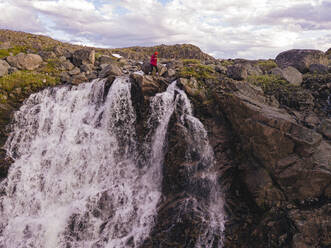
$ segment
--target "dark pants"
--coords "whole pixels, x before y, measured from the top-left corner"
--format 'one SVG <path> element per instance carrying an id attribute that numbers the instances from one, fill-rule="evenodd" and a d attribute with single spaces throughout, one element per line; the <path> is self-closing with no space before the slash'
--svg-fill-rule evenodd
<path id="1" fill-rule="evenodd" d="M 153 73 L 153 69 L 155 68 L 157 73 L 158 71 L 158 67 L 154 65 L 151 64 L 151 73 Z"/>

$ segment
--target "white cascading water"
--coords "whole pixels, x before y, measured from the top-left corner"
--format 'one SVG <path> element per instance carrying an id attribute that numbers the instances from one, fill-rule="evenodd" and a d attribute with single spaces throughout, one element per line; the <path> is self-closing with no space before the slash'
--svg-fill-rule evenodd
<path id="1" fill-rule="evenodd" d="M 80 247 L 105 247 L 109 248 L 140 247 L 154 225 L 159 200 L 161 196 L 162 168 L 168 123 L 174 111 L 182 111 L 181 120 L 186 122 L 196 138 L 196 146 L 192 147 L 202 153 L 202 159 L 212 167 L 213 153 L 208 143 L 207 135 L 200 121 L 193 116 L 189 101 L 184 92 L 177 88 L 175 82 L 168 87 L 167 91 L 154 97 L 151 102 L 150 133 L 143 147 L 146 159 L 144 167 L 138 166 L 139 155 L 136 138 L 135 124 L 136 116 L 131 100 L 131 87 L 128 77 L 120 77 L 115 80 L 105 97 L 105 81 L 99 80 L 73 87 L 68 86 L 50 89 L 31 95 L 14 117 L 15 121 L 14 128 L 5 146 L 9 155 L 14 159 L 7 178 L 0 183 L 0 247 L 9 248 L 38 247 L 43 248 Z M 212 190 L 213 194 L 210 198 L 209 209 L 210 230 L 206 230 L 196 247 L 205 247 L 202 241 L 214 232 L 221 234 L 224 228 L 223 203 L 217 190 Z M 216 186 L 216 178 L 210 169 L 205 174 Z"/>

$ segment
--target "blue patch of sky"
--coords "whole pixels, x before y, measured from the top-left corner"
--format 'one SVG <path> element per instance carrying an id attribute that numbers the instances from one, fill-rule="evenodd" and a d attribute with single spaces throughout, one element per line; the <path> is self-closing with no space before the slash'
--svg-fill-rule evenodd
<path id="1" fill-rule="evenodd" d="M 39 20 L 46 29 L 48 30 L 53 29 L 51 28 L 55 26 L 55 25 L 54 21 L 49 18 L 49 17 L 44 14 L 40 13 L 38 13 L 38 18 Z"/>
<path id="2" fill-rule="evenodd" d="M 159 2 L 163 5 L 165 5 L 170 2 L 172 2 L 172 0 L 156 0 Z"/>
<path id="3" fill-rule="evenodd" d="M 114 12 L 119 15 L 124 15 L 129 13 L 130 11 L 127 9 L 123 7 L 119 6 L 116 7 Z"/>
<path id="4" fill-rule="evenodd" d="M 103 5 L 107 4 L 114 5 L 115 7 L 115 14 L 120 15 L 120 16 L 129 13 L 129 10 L 119 5 L 121 1 L 117 0 L 111 0 L 113 1 L 105 0 L 89 0 L 89 2 L 93 3 L 96 9 L 100 10 L 103 6 Z"/>

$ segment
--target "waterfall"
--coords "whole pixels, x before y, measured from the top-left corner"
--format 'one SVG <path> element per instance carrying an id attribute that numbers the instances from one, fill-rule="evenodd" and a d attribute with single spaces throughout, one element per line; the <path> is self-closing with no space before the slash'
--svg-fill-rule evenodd
<path id="1" fill-rule="evenodd" d="M 201 153 L 202 163 L 209 167 L 203 173 L 212 185 L 217 184 L 215 174 L 212 170 L 213 166 L 213 153 L 208 143 L 207 134 L 201 122 L 193 116 L 190 103 L 184 92 L 178 89 L 175 82 L 170 85 L 166 92 L 156 95 L 151 101 L 151 115 L 148 121 L 149 132 L 143 145 L 138 145 L 136 137 L 136 115 L 131 99 L 131 85 L 128 77 L 118 77 L 110 87 L 109 92 L 105 92 L 105 81 L 97 79 L 90 83 L 85 83 L 78 86 L 65 86 L 46 89 L 29 97 L 14 117 L 13 130 L 5 145 L 8 155 L 14 159 L 6 179 L 0 183 L 0 247 L 16 248 L 31 247 L 51 248 L 64 247 L 106 247 L 110 248 L 133 247 L 140 247 L 155 224 L 158 204 L 162 195 L 162 168 L 166 147 L 166 138 L 169 121 L 174 112 L 178 112 L 182 122 L 187 124 L 189 130 L 194 133 L 195 144 L 187 154 L 187 160 L 194 153 Z M 197 247 L 205 247 L 203 241 L 211 232 L 223 232 L 224 216 L 219 213 L 222 202 L 214 185 L 208 200 L 210 229 L 203 233 Z M 138 162 L 142 152 L 145 154 L 142 168 Z"/>

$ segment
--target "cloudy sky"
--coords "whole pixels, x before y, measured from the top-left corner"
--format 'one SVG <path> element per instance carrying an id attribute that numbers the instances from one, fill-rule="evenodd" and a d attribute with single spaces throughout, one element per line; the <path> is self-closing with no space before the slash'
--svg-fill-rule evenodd
<path id="1" fill-rule="evenodd" d="M 167 44 L 190 43 L 198 46 L 204 51 L 218 58 L 274 58 L 279 52 L 293 48 L 302 48 L 319 49 L 324 51 L 331 47 L 331 0 L 216 0 L 0 0 L 0 28 L 10 29 L 47 35 L 59 40 L 79 44 L 113 48 L 133 46 L 149 46 L 161 44 Z"/>

